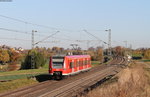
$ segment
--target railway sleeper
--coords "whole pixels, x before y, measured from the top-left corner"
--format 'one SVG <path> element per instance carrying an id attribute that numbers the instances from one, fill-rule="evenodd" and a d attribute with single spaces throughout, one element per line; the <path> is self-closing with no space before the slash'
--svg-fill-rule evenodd
<path id="1" fill-rule="evenodd" d="M 108 75 L 108 76 L 103 78 L 102 80 L 95 80 L 88 84 L 89 85 L 84 85 L 80 87 L 80 89 L 75 90 L 69 93 L 66 97 L 77 97 L 85 95 L 90 91 L 96 88 L 105 82 L 111 79 L 115 74 L 111 74 L 113 75 Z"/>

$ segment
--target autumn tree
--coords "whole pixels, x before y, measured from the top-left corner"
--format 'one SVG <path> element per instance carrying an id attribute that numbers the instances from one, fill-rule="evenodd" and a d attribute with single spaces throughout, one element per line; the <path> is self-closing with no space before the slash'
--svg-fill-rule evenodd
<path id="1" fill-rule="evenodd" d="M 146 50 L 144 54 L 144 58 L 146 59 L 150 59 L 150 50 Z"/>
<path id="2" fill-rule="evenodd" d="M 103 60 L 103 52 L 102 48 L 97 48 L 95 52 L 94 53 L 93 60 L 102 62 Z"/>
<path id="3" fill-rule="evenodd" d="M 96 48 L 90 47 L 87 52 L 88 52 L 89 56 L 90 55 L 92 60 L 94 61 L 98 61 L 102 62 L 103 60 L 103 51 L 102 47 L 98 47 Z"/>
<path id="4" fill-rule="evenodd" d="M 120 47 L 122 46 L 118 46 L 114 48 L 114 51 L 115 55 L 120 56 L 125 56 L 125 50 L 126 52 L 125 48 Z"/>
<path id="5" fill-rule="evenodd" d="M 3 49 L 5 50 L 1 49 L 0 49 L 0 63 L 3 64 L 4 64 L 10 60 L 9 53 L 8 55 L 8 50 Z"/>
<path id="6" fill-rule="evenodd" d="M 19 52 L 15 50 L 11 50 L 9 52 L 10 58 L 10 62 L 11 64 L 15 64 L 18 63 L 21 58 L 21 56 L 20 52 Z"/>

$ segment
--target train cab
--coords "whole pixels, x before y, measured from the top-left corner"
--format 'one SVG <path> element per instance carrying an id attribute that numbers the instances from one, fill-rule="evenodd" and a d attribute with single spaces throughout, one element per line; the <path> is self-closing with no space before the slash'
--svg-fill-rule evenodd
<path id="1" fill-rule="evenodd" d="M 57 75 L 58 76 L 62 76 L 62 74 L 64 66 L 64 56 L 52 56 L 50 59 L 49 72 L 51 75 L 56 76 Z"/>

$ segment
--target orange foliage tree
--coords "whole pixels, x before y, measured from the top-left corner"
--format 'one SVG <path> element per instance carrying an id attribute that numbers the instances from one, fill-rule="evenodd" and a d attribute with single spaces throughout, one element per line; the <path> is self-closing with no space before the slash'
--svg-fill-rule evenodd
<path id="1" fill-rule="evenodd" d="M 10 60 L 9 53 L 8 55 L 8 50 L 6 50 L 0 49 L 0 61 L 3 65 L 4 64 Z"/>
<path id="2" fill-rule="evenodd" d="M 14 50 L 10 50 L 9 54 L 10 56 L 10 60 L 11 64 L 15 64 L 18 63 L 19 59 L 21 58 L 21 54 L 18 52 Z"/>
<path id="3" fill-rule="evenodd" d="M 148 51 L 147 49 L 144 53 L 144 58 L 146 59 L 150 59 L 150 48 Z"/>

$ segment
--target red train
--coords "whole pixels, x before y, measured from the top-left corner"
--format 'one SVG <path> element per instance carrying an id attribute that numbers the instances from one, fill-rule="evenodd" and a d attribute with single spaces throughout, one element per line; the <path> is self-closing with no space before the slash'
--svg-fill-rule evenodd
<path id="1" fill-rule="evenodd" d="M 91 57 L 88 55 L 76 55 L 66 56 L 62 56 L 58 55 L 60 56 L 54 56 L 50 57 L 49 68 L 49 74 L 56 78 L 57 79 L 62 78 L 62 76 L 64 76 L 76 74 L 80 72 L 87 71 L 91 68 Z"/>

